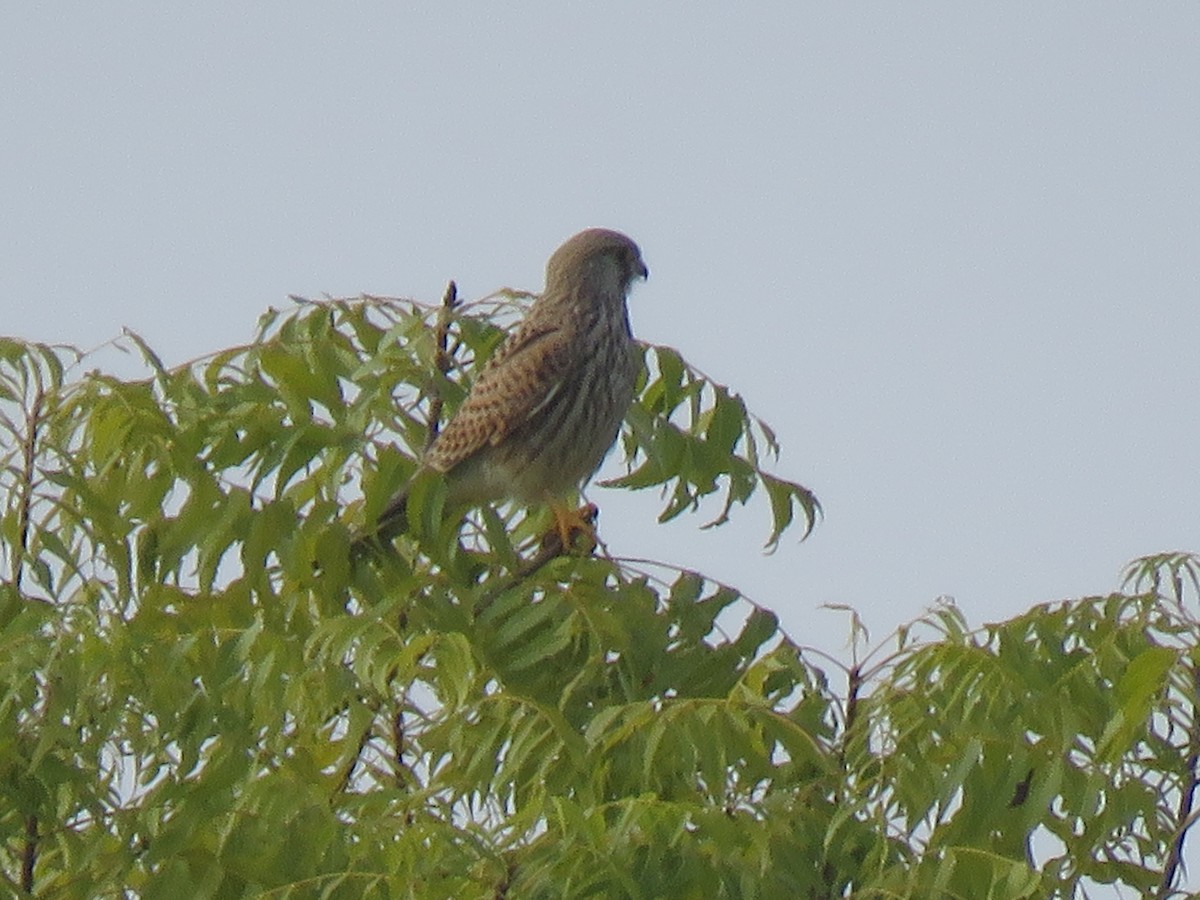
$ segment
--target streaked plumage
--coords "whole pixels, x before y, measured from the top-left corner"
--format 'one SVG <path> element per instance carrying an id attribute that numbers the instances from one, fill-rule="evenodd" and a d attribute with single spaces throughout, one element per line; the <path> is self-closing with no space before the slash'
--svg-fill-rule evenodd
<path id="1" fill-rule="evenodd" d="M 615 440 L 632 397 L 639 364 L 627 317 L 626 298 L 633 281 L 648 275 L 636 243 L 618 232 L 591 228 L 572 237 L 552 255 L 547 265 L 546 287 L 522 321 L 486 365 L 463 402 L 426 453 L 421 466 L 446 475 L 451 505 L 473 505 L 509 498 L 528 505 L 562 500 L 592 475 Z M 375 537 L 386 541 L 406 528 L 407 488 L 393 500 L 378 521 Z"/>

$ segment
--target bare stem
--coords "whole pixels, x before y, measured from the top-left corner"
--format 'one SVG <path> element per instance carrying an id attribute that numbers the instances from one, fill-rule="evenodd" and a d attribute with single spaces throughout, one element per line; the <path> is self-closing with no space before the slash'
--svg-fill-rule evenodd
<path id="1" fill-rule="evenodd" d="M 28 894 L 32 894 L 34 887 L 34 870 L 38 853 L 38 820 L 36 815 L 28 815 L 25 821 L 25 838 L 22 851 L 21 882 L 23 891 Z"/>
<path id="2" fill-rule="evenodd" d="M 1189 750 L 1185 764 L 1186 776 L 1180 793 L 1179 804 L 1175 819 L 1178 824 L 1164 870 L 1157 897 L 1166 898 L 1171 895 L 1176 877 L 1180 868 L 1187 834 L 1197 818 L 1197 813 L 1193 811 L 1195 796 L 1200 779 L 1196 769 L 1200 761 L 1200 668 L 1192 665 L 1192 719 L 1189 731 Z"/>
<path id="3" fill-rule="evenodd" d="M 407 738 L 403 702 L 398 702 L 392 721 L 392 734 L 394 749 L 394 777 L 397 787 L 402 789 L 415 787 L 416 783 L 416 778 L 411 768 L 404 758 Z"/>
<path id="4" fill-rule="evenodd" d="M 357 743 L 356 749 L 343 770 L 339 781 L 338 792 L 346 792 L 352 787 L 354 774 L 369 743 L 374 725 L 373 721 L 369 721 L 360 734 Z"/>
<path id="5" fill-rule="evenodd" d="M 22 444 L 22 478 L 18 517 L 18 547 L 13 566 L 13 584 L 19 586 L 21 582 L 24 569 L 24 561 L 28 546 L 31 527 L 36 455 L 42 412 L 45 400 L 44 392 L 40 386 L 26 415 L 26 430 Z"/>
<path id="6" fill-rule="evenodd" d="M 446 375 L 451 367 L 451 356 L 448 350 L 449 340 L 449 329 L 458 300 L 456 284 L 452 279 L 447 286 L 438 315 L 435 337 L 436 343 L 435 366 L 441 375 Z M 439 432 L 444 401 L 440 392 L 436 392 L 430 404 L 429 421 L 429 431 L 426 445 L 427 449 L 436 438 Z"/>

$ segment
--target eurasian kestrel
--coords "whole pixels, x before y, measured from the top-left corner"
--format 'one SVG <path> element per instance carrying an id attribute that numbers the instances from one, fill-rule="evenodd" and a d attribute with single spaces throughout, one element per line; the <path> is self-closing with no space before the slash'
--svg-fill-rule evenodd
<path id="1" fill-rule="evenodd" d="M 554 252 L 547 264 L 545 289 L 480 374 L 461 405 L 426 452 L 420 467 L 446 476 L 449 505 L 467 506 L 509 499 L 528 505 L 550 503 L 562 528 L 563 501 L 593 474 L 614 442 L 633 395 L 639 363 L 628 320 L 626 297 L 634 280 L 649 275 L 636 243 L 616 231 L 594 228 L 573 236 Z M 407 486 L 380 515 L 374 534 L 358 542 L 387 541 L 407 529 Z"/>

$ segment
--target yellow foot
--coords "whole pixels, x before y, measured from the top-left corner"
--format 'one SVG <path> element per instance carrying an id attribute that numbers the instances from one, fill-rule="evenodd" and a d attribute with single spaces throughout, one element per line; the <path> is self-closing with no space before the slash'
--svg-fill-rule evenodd
<path id="1" fill-rule="evenodd" d="M 576 510 L 571 510 L 556 504 L 551 505 L 551 511 L 554 518 L 554 527 L 542 536 L 542 549 L 555 555 L 565 552 L 579 551 L 586 555 L 591 553 L 598 543 L 595 528 L 595 524 L 599 511 L 595 505 L 589 503 Z M 584 539 L 583 543 L 578 542 L 581 535 Z"/>

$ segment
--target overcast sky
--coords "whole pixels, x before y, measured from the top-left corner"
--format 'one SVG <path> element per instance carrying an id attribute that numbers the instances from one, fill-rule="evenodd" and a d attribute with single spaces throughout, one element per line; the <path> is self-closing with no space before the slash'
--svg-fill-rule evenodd
<path id="1" fill-rule="evenodd" d="M 622 229 L 640 243 L 652 277 L 635 291 L 630 312 L 639 337 L 676 346 L 773 424 L 785 448 L 778 471 L 815 489 L 827 514 L 811 538 L 764 558 L 765 507 L 738 514 L 733 527 L 700 533 L 697 519 L 656 527 L 655 499 L 593 488 L 612 550 L 700 567 L 775 609 L 795 638 L 841 653 L 846 621 L 820 604 L 854 604 L 878 636 L 951 594 L 974 623 L 999 620 L 1040 601 L 1111 591 L 1133 556 L 1171 549 L 1200 550 L 1197 384 L 1200 366 L 1200 4 L 1088 2 L 875 4 L 521 4 L 397 13 L 394 4 L 9 4 L 0 19 L 0 332 L 92 346 L 130 326 L 173 363 L 250 338 L 257 315 L 289 294 L 394 294 L 437 301 L 450 277 L 469 298 L 506 286 L 540 289 L 546 256 L 572 232 L 596 224 Z"/>

